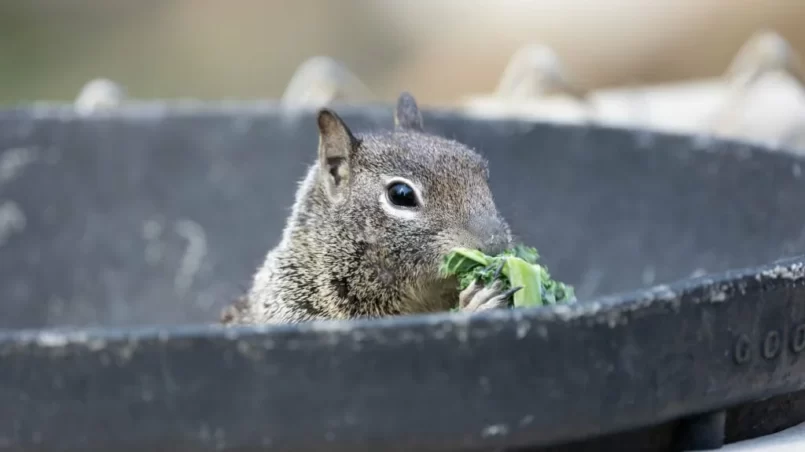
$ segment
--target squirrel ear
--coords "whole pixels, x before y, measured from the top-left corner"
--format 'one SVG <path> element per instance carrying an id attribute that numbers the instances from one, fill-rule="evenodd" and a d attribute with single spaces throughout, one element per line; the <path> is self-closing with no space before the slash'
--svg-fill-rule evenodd
<path id="1" fill-rule="evenodd" d="M 329 196 L 334 200 L 342 199 L 348 186 L 350 174 L 350 158 L 357 141 L 345 123 L 334 111 L 324 108 L 318 112 L 317 122 L 319 133 L 319 145 L 318 149 L 319 165 L 321 169 L 320 177 Z"/>
<path id="2" fill-rule="evenodd" d="M 407 92 L 403 92 L 399 97 L 397 103 L 394 116 L 395 128 L 400 129 L 408 129 L 421 131 L 423 128 L 423 121 L 421 113 L 413 96 Z"/>

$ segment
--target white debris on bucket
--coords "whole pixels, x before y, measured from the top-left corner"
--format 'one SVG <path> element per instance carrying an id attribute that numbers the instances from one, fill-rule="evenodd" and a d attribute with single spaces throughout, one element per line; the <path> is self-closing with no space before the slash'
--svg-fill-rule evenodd
<path id="1" fill-rule="evenodd" d="M 7 183 L 19 175 L 22 170 L 28 165 L 36 161 L 38 156 L 35 149 L 25 148 L 12 148 L 5 151 L 0 154 L 0 185 Z"/>
<path id="2" fill-rule="evenodd" d="M 159 263 L 162 259 L 162 248 L 159 242 L 159 239 L 162 233 L 162 225 L 155 220 L 149 220 L 144 223 L 142 235 L 144 240 L 146 241 L 145 254 L 145 259 L 148 264 L 155 265 Z"/>
<path id="3" fill-rule="evenodd" d="M 778 265 L 771 269 L 763 271 L 758 277 L 759 280 L 762 276 L 769 279 L 786 279 L 794 281 L 802 279 L 805 275 L 805 265 L 798 263 L 787 266 Z"/>
<path id="4" fill-rule="evenodd" d="M 696 278 L 701 277 L 707 274 L 707 272 L 705 269 L 701 268 L 698 268 L 694 270 L 690 275 L 691 278 Z"/>
<path id="5" fill-rule="evenodd" d="M 495 425 L 490 425 L 484 428 L 481 433 L 482 437 L 499 436 L 504 436 L 508 434 L 508 427 L 503 424 L 499 424 Z"/>
<path id="6" fill-rule="evenodd" d="M 202 227 L 196 222 L 189 220 L 182 220 L 177 222 L 175 229 L 176 233 L 180 235 L 188 241 L 188 245 L 182 259 L 174 281 L 176 291 L 180 294 L 184 294 L 191 286 L 194 278 L 201 267 L 202 262 L 207 252 L 207 245 L 205 233 Z"/>
<path id="7" fill-rule="evenodd" d="M 22 211 L 19 208 L 15 202 L 7 201 L 0 204 L 0 246 L 6 243 L 9 238 L 15 233 L 22 231 L 26 225 L 26 218 Z"/>
<path id="8" fill-rule="evenodd" d="M 37 341 L 40 346 L 47 347 L 63 347 L 69 344 L 69 339 L 66 335 L 54 332 L 44 331 L 37 336 Z"/>

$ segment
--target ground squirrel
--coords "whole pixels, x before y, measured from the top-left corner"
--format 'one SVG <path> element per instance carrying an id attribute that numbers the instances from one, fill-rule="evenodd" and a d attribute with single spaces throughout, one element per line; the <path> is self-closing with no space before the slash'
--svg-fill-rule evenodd
<path id="1" fill-rule="evenodd" d="M 292 323 L 323 319 L 371 318 L 384 316 L 446 311 L 457 305 L 464 311 L 477 311 L 505 306 L 515 289 L 504 291 L 497 283 L 485 288 L 479 281 L 458 294 L 456 279 L 442 277 L 438 269 L 444 257 L 453 247 L 476 248 L 493 255 L 510 246 L 512 239 L 508 225 L 498 212 L 488 185 L 489 170 L 485 159 L 463 144 L 424 132 L 421 114 L 413 97 L 403 92 L 396 105 L 393 130 L 355 135 L 336 113 L 326 107 L 318 111 L 317 120 L 319 134 L 318 159 L 309 169 L 297 192 L 292 210 L 279 244 L 269 252 L 248 293 L 223 312 L 222 321 L 226 324 Z"/>

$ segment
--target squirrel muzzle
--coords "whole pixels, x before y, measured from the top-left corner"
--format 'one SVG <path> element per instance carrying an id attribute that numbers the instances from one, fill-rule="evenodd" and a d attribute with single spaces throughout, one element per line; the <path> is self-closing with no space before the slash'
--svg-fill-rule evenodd
<path id="1" fill-rule="evenodd" d="M 476 216 L 471 220 L 469 226 L 469 231 L 478 241 L 477 248 L 486 254 L 491 255 L 499 254 L 510 246 L 512 240 L 508 224 L 497 215 Z"/>

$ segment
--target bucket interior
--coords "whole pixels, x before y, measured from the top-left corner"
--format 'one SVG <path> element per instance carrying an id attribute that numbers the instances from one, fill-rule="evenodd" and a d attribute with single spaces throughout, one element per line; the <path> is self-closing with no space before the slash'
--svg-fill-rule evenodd
<path id="1" fill-rule="evenodd" d="M 203 111 L 123 109 L 113 114 L 86 118 L 61 110 L 5 112 L 0 122 L 0 328 L 33 328 L 63 326 L 113 326 L 215 322 L 222 307 L 248 288 L 250 280 L 268 250 L 278 242 L 299 181 L 316 154 L 315 112 L 290 112 L 268 107 L 253 109 L 212 109 Z M 580 299 L 670 282 L 690 276 L 767 263 L 802 252 L 805 242 L 803 159 L 780 151 L 767 151 L 744 144 L 612 129 L 472 119 L 444 112 L 425 112 L 425 129 L 472 145 L 490 160 L 491 184 L 497 205 L 521 241 L 536 247 L 554 277 L 574 285 Z M 336 109 L 353 130 L 392 126 L 391 108 L 347 107 Z"/>

